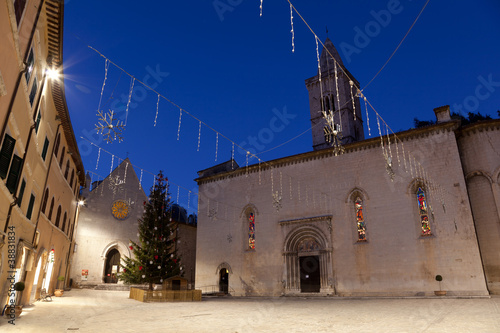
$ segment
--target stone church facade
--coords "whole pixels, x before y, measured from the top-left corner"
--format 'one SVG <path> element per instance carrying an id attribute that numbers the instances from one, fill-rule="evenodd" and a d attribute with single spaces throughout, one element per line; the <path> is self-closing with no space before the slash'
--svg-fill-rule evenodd
<path id="1" fill-rule="evenodd" d="M 137 241 L 138 221 L 143 215 L 143 202 L 148 200 L 128 157 L 112 171 L 110 175 L 102 181 L 98 181 L 91 184 L 91 178 L 87 173 L 87 187 L 81 192 L 86 204 L 81 209 L 76 237 L 76 248 L 72 267 L 71 276 L 73 283 L 82 286 L 88 285 L 93 286 L 103 283 L 123 283 L 116 278 L 120 271 L 120 258 L 124 256 L 131 257 L 133 252 L 128 248 L 130 240 Z"/>
<path id="2" fill-rule="evenodd" d="M 352 102 L 349 81 L 340 74 L 335 78 L 334 62 L 326 63 L 328 58 L 324 49 L 321 57 L 323 89 L 319 89 L 319 76 L 306 80 L 310 101 L 313 142 L 313 151 L 254 165 L 238 167 L 233 160 L 199 172 L 199 206 L 196 266 L 196 287 L 207 291 L 215 289 L 235 295 L 258 296 L 302 295 L 371 296 L 432 296 L 440 287 L 451 295 L 484 295 L 500 293 L 500 154 L 500 120 L 489 120 L 466 126 L 450 117 L 449 106 L 435 109 L 437 121 L 435 125 L 405 131 L 387 136 L 364 139 L 359 101 Z M 336 122 L 341 124 L 343 154 L 331 146 L 323 118 L 318 115 L 322 109 L 333 112 Z M 327 40 L 326 47 L 342 67 L 342 63 L 331 41 Z M 441 285 L 435 280 L 436 274 L 443 277 Z"/>
<path id="3" fill-rule="evenodd" d="M 76 247 L 71 274 L 72 282 L 82 287 L 91 287 L 102 284 L 124 284 L 118 278 L 123 257 L 130 257 L 134 255 L 130 247 L 130 240 L 138 243 L 138 220 L 142 218 L 144 209 L 144 202 L 149 200 L 143 189 L 131 163 L 128 157 L 118 165 L 105 180 L 92 182 L 91 177 L 87 174 L 87 186 L 82 192 L 82 197 L 85 201 L 85 205 L 81 208 L 76 237 Z M 190 221 L 184 208 L 173 203 L 172 208 L 172 220 L 177 223 L 177 227 L 173 232 L 173 237 L 178 239 L 175 250 L 180 258 L 185 277 L 189 286 L 194 285 L 196 242 L 196 224 Z"/>

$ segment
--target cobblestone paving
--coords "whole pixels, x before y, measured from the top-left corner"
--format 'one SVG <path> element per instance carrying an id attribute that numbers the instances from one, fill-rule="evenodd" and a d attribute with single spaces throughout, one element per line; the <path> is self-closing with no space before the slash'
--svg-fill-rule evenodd
<path id="1" fill-rule="evenodd" d="M 281 332 L 417 332 L 469 332 L 478 333 L 489 332 L 496 333 L 500 332 L 500 297 L 473 299 L 428 298 L 424 299 L 356 299 L 334 298 L 244 298 L 229 297 L 221 298 L 204 298 L 202 302 L 188 303 L 142 303 L 128 298 L 128 292 L 116 291 L 76 290 L 72 289 L 59 298 L 53 297 L 53 302 L 37 302 L 32 306 L 24 308 L 21 316 L 15 320 L 15 325 L 8 324 L 8 320 L 0 317 L 0 332 L 48 332 L 52 333 L 61 332 L 226 332 L 230 333 Z"/>

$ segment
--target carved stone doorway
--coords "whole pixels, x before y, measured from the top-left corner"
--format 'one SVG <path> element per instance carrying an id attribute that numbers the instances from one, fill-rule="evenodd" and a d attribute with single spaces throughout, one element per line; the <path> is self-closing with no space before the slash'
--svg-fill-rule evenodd
<path id="1" fill-rule="evenodd" d="M 320 216 L 308 218 L 282 221 L 279 221 L 285 235 L 284 250 L 283 254 L 284 258 L 283 284 L 284 294 L 317 293 L 324 295 L 335 294 L 333 269 L 332 265 L 331 226 L 331 216 Z"/>

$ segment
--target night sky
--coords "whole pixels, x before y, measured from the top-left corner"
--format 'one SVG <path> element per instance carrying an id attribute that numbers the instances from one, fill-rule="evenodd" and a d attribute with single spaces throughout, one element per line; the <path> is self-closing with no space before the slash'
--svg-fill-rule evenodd
<path id="1" fill-rule="evenodd" d="M 263 0 L 263 16 L 259 15 L 260 0 L 172 1 L 152 2 L 72 1 L 65 1 L 64 58 L 66 96 L 75 133 L 86 170 L 104 176 L 110 173 L 112 156 L 101 151 L 97 170 L 98 149 L 90 141 L 115 155 L 113 166 L 128 155 L 139 177 L 143 168 L 143 185 L 147 190 L 153 183 L 153 174 L 162 169 L 172 182 L 181 186 L 179 202 L 188 208 L 188 190 L 197 193 L 196 172 L 231 159 L 232 144 L 222 136 L 256 153 L 265 161 L 312 150 L 308 94 L 304 80 L 317 74 L 315 37 L 294 11 L 295 52 L 292 53 L 289 3 L 285 0 Z M 479 112 L 497 118 L 500 107 L 500 70 L 499 61 L 500 3 L 495 0 L 479 0 L 475 2 L 434 0 L 429 3 L 401 46 L 387 65 L 363 92 L 371 104 L 395 132 L 412 128 L 415 116 L 424 121 L 434 119 L 433 108 L 448 104 L 455 113 Z M 293 4 L 323 42 L 328 36 L 336 46 L 346 67 L 365 88 L 391 55 L 422 9 L 426 1 L 356 1 L 296 0 Z M 215 132 L 203 125 L 198 151 L 199 122 L 184 113 L 178 140 L 179 108 L 160 98 L 156 127 L 154 125 L 158 95 L 135 81 L 123 142 L 106 143 L 101 135 L 95 135 L 96 114 L 105 73 L 105 59 L 87 46 L 93 47 L 139 80 L 144 81 L 164 96 L 220 133 L 217 150 Z M 110 64 L 100 107 L 105 111 L 113 109 L 120 119 L 125 120 L 131 77 Z M 371 133 L 377 135 L 375 115 L 370 109 Z M 189 212 L 196 211 L 197 196 L 190 195 Z M 245 155 L 236 149 L 235 160 L 245 166 Z M 270 124 L 276 116 L 286 125 L 277 129 Z M 170 191 L 176 201 L 177 186 L 171 186 Z"/>

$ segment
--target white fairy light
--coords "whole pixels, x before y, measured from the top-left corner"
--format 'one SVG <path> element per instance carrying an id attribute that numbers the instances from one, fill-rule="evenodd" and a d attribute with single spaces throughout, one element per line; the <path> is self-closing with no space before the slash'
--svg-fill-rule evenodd
<path id="1" fill-rule="evenodd" d="M 135 82 L 135 78 L 133 76 L 132 78 L 130 88 L 128 99 L 128 100 L 126 108 L 126 113 L 125 126 L 127 125 L 128 115 L 129 107 L 131 100 L 132 95 Z"/>
<path id="2" fill-rule="evenodd" d="M 294 32 L 293 15 L 293 7 L 291 3 L 290 4 L 290 14 L 291 26 L 292 44 L 292 52 L 296 51 L 295 50 L 294 37 Z"/>
<path id="3" fill-rule="evenodd" d="M 381 146 L 384 158 L 386 155 L 384 147 L 383 138 L 380 125 L 379 115 L 377 113 L 377 124 L 379 132 L 379 134 L 381 141 Z"/>
<path id="4" fill-rule="evenodd" d="M 178 129 L 177 136 L 177 140 L 179 140 L 180 136 L 181 123 L 182 115 L 182 109 L 178 109 L 180 110 L 179 117 Z"/>
<path id="5" fill-rule="evenodd" d="M 154 123 L 154 127 L 156 127 L 158 114 L 159 107 L 160 95 L 158 94 L 157 104 L 156 109 L 156 113 Z"/>
<path id="6" fill-rule="evenodd" d="M 180 186 L 176 186 L 178 187 L 177 192 L 177 198 L 176 202 L 178 205 L 179 201 L 180 189 Z"/>
<path id="7" fill-rule="evenodd" d="M 101 148 L 100 149 L 99 147 L 97 161 L 95 170 L 96 169 L 97 171 L 98 167 L 98 166 L 100 158 Z"/>
<path id="8" fill-rule="evenodd" d="M 353 91 L 354 82 L 351 79 L 349 82 L 350 85 L 351 99 L 353 107 L 354 122 L 355 120 L 356 122 L 356 112 L 354 96 Z"/>
<path id="9" fill-rule="evenodd" d="M 110 174 L 112 173 L 114 161 L 114 155 L 112 155 L 112 159 L 111 163 Z"/>
<path id="10" fill-rule="evenodd" d="M 274 194 L 274 181 L 273 172 L 273 168 L 271 165 L 271 184 L 272 194 Z"/>
<path id="11" fill-rule="evenodd" d="M 109 66 L 110 63 L 108 59 L 106 59 L 105 62 L 105 75 L 101 91 L 101 93 L 98 108 L 97 110 L 100 110 L 104 88 L 106 83 L 107 77 Z"/>
<path id="12" fill-rule="evenodd" d="M 190 199 L 191 191 L 189 191 L 188 194 L 188 211 L 190 208 Z"/>
<path id="13" fill-rule="evenodd" d="M 391 160 L 392 162 L 393 154 L 392 156 L 391 143 L 389 133 L 389 129 L 386 123 L 386 131 L 388 142 L 388 147 L 390 155 Z"/>
<path id="14" fill-rule="evenodd" d="M 259 158 L 259 163 L 258 167 L 259 171 L 259 185 L 261 185 L 261 161 Z"/>
<path id="15" fill-rule="evenodd" d="M 231 160 L 231 170 L 234 170 L 234 142 L 232 142 Z"/>
<path id="16" fill-rule="evenodd" d="M 199 121 L 199 127 L 198 142 L 197 150 L 198 152 L 200 148 L 201 134 L 201 121 Z"/>
<path id="17" fill-rule="evenodd" d="M 398 163 L 398 166 L 399 168 L 401 164 L 399 155 L 398 142 L 398 138 L 395 139 L 396 151 Z"/>
<path id="18" fill-rule="evenodd" d="M 290 200 L 292 200 L 293 199 L 292 194 L 292 179 L 290 175 L 289 177 L 289 188 Z"/>
<path id="19" fill-rule="evenodd" d="M 127 173 L 127 171 L 129 163 L 127 161 L 124 174 L 124 183 L 126 183 Z"/>
<path id="20" fill-rule="evenodd" d="M 139 189 L 143 188 L 142 187 L 141 185 L 142 183 L 143 173 L 143 169 L 141 169 L 140 179 L 139 184 Z"/>
<path id="21" fill-rule="evenodd" d="M 216 142 L 215 157 L 215 161 L 217 161 L 218 150 L 219 134 L 217 131 L 216 136 Z"/>
<path id="22" fill-rule="evenodd" d="M 283 184 L 282 179 L 282 173 L 280 170 L 280 195 L 282 198 L 283 192 L 283 187 L 282 182 Z"/>
<path id="23" fill-rule="evenodd" d="M 248 171 L 249 157 L 250 153 L 251 152 L 247 151 L 246 156 L 246 177 L 248 177 Z"/>
<path id="24" fill-rule="evenodd" d="M 322 80 L 321 69 L 320 60 L 319 49 L 318 38 L 316 34 L 315 36 L 316 48 L 318 67 L 318 73 L 320 89 L 320 97 L 321 95 L 320 108 L 322 112 L 323 110 L 323 105 L 324 101 L 323 99 Z"/>
<path id="25" fill-rule="evenodd" d="M 371 136 L 371 132 L 369 120 L 369 115 L 367 105 L 367 100 L 366 96 L 363 96 L 365 106 L 367 121 L 367 126 L 369 134 L 369 136 Z"/>
<path id="26" fill-rule="evenodd" d="M 402 149 L 403 158 L 404 164 L 405 172 L 408 173 L 408 170 L 406 160 L 406 155 L 404 149 L 404 143 L 401 143 Z"/>
<path id="27" fill-rule="evenodd" d="M 336 88 L 337 109 L 339 110 L 339 120 L 340 124 L 339 131 L 342 131 L 342 113 L 340 107 L 340 101 L 338 85 L 338 76 L 337 61 L 334 59 L 333 58 L 334 62 L 335 80 Z"/>
<path id="28" fill-rule="evenodd" d="M 263 4 L 263 0 L 260 0 L 260 16 L 262 17 Z"/>

